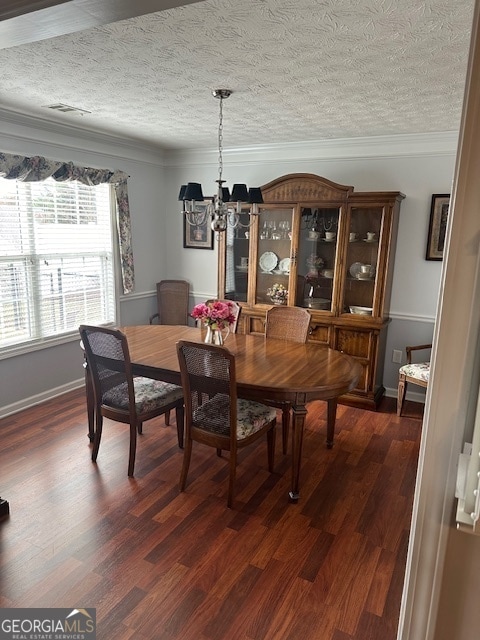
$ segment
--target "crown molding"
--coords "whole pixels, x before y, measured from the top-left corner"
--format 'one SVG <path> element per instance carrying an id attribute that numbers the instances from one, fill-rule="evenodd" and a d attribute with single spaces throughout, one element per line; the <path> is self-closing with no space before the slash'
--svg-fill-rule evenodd
<path id="1" fill-rule="evenodd" d="M 55 122 L 45 118 L 23 114 L 6 109 L 0 107 L 0 136 L 19 140 L 26 140 L 44 143 L 71 149 L 73 141 L 77 148 L 86 151 L 95 151 L 100 154 L 124 158 L 126 157 L 143 161 L 147 158 L 150 162 L 163 166 L 165 152 L 161 147 L 154 145 L 149 145 L 144 142 L 127 137 L 122 137 L 99 132 L 89 128 L 80 126 L 70 121 L 66 124 Z"/>
<path id="2" fill-rule="evenodd" d="M 224 163 L 259 164 L 271 163 L 278 164 L 314 160 L 339 160 L 381 158 L 444 156 L 455 156 L 457 148 L 458 131 L 383 136 L 332 139 L 231 148 L 223 150 Z M 150 161 L 165 167 L 176 168 L 202 165 L 215 167 L 218 163 L 218 149 L 167 149 L 128 137 L 122 137 L 104 133 L 73 123 L 63 124 L 48 119 L 15 112 L 0 107 L 0 134 L 12 138 L 39 142 L 71 148 L 73 137 L 77 148 L 118 157 L 126 157 L 142 160 L 150 156 Z"/>
<path id="3" fill-rule="evenodd" d="M 334 139 L 278 144 L 252 146 L 240 148 L 223 149 L 223 159 L 227 163 L 255 164 L 259 162 L 263 164 L 270 162 L 277 164 L 312 160 L 337 160 L 431 156 L 455 156 L 458 142 L 458 131 L 412 134 L 403 134 L 384 136 Z M 169 150 L 165 152 L 165 166 L 174 168 L 185 167 L 191 165 L 216 165 L 218 161 L 218 149 L 190 149 L 188 150 Z"/>

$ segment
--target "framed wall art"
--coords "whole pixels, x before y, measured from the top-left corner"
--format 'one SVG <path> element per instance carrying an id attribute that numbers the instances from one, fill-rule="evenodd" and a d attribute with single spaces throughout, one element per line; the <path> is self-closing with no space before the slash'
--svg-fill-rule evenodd
<path id="1" fill-rule="evenodd" d="M 213 250 L 214 242 L 214 235 L 210 225 L 210 216 L 207 217 L 205 223 L 200 225 L 191 225 L 187 222 L 186 215 L 183 218 L 183 248 L 208 249 Z M 207 205 L 198 205 L 197 203 L 196 208 L 198 211 L 202 207 L 207 207 Z"/>
<path id="2" fill-rule="evenodd" d="M 450 194 L 433 194 L 432 197 L 426 255 L 426 260 L 442 260 L 446 237 L 446 232 L 450 199 Z"/>

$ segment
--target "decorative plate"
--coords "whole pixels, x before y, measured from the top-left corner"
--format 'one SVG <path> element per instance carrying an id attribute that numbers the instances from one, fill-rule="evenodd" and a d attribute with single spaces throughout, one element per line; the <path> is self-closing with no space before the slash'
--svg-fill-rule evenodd
<path id="1" fill-rule="evenodd" d="M 350 273 L 353 278 L 357 278 L 357 275 L 362 272 L 361 271 L 362 263 L 358 262 L 356 262 L 351 265 L 349 269 Z"/>
<path id="2" fill-rule="evenodd" d="M 271 272 L 277 266 L 278 262 L 278 256 L 273 252 L 267 251 L 261 255 L 259 260 L 259 264 L 263 272 Z"/>
<path id="3" fill-rule="evenodd" d="M 280 259 L 279 268 L 280 270 L 285 273 L 289 273 L 290 271 L 290 258 L 285 258 L 281 260 Z"/>

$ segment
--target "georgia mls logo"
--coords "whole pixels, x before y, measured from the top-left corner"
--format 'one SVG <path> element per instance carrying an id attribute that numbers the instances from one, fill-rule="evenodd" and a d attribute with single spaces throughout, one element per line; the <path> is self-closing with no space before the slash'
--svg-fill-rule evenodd
<path id="1" fill-rule="evenodd" d="M 96 610 L 91 608 L 87 609 L 0 609 L 0 640 L 96 640 Z"/>

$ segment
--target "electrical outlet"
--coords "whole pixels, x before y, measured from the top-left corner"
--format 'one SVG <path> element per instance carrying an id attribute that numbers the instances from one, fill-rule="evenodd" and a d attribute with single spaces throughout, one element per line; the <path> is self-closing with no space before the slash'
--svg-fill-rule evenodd
<path id="1" fill-rule="evenodd" d="M 402 351 L 400 350 L 395 350 L 394 348 L 392 356 L 392 362 L 394 363 L 401 364 L 402 360 Z"/>

